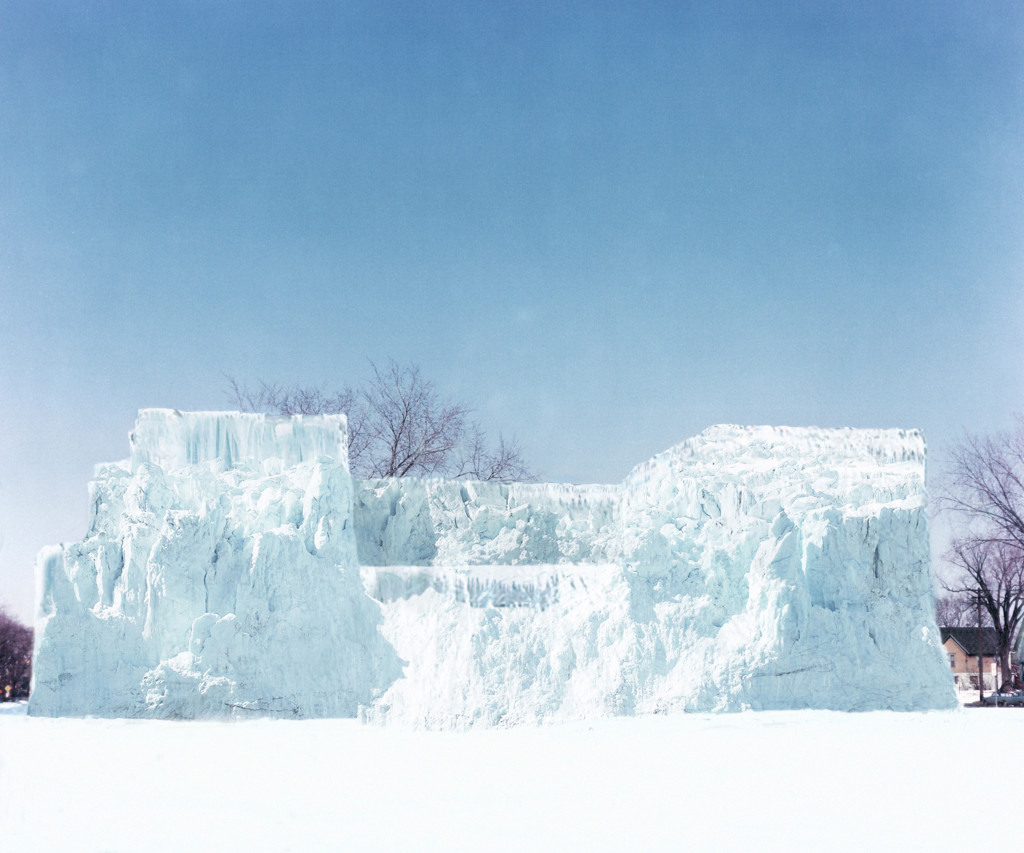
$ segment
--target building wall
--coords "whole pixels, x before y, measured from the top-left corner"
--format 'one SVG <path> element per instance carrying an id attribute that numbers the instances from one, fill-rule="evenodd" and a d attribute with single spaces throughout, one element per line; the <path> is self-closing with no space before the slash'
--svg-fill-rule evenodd
<path id="1" fill-rule="evenodd" d="M 955 675 L 977 675 L 978 669 L 978 660 L 976 656 L 967 656 L 964 651 L 951 637 L 944 642 L 944 648 L 949 657 L 951 669 Z M 983 656 L 982 661 L 982 671 L 984 678 L 984 685 L 986 689 L 993 689 L 998 670 L 998 662 L 995 657 Z"/>

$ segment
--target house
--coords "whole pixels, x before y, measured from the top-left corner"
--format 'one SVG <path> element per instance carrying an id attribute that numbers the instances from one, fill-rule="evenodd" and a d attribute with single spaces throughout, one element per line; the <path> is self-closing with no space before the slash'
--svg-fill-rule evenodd
<path id="1" fill-rule="evenodd" d="M 954 674 L 958 689 L 978 689 L 979 628 L 975 627 L 941 627 L 940 632 L 943 645 L 948 655 L 951 669 Z M 997 676 L 999 669 L 996 632 L 993 627 L 982 627 L 980 631 L 980 650 L 982 657 L 982 669 L 983 685 L 985 690 L 995 690 L 997 685 Z"/>

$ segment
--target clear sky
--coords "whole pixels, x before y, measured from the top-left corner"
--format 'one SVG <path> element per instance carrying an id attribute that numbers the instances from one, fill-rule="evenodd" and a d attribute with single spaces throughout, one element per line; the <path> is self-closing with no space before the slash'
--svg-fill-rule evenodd
<path id="1" fill-rule="evenodd" d="M 717 422 L 924 428 L 935 467 L 961 431 L 988 432 L 1010 426 L 1024 393 L 1024 6 L 1018 2 L 554 2 L 102 2 L 0 0 L 0 599 L 27 621 L 33 608 L 33 557 L 42 545 L 84 536 L 93 464 L 127 457 L 127 435 L 139 407 L 226 408 L 225 377 L 344 385 L 367 376 L 368 360 L 417 362 L 443 393 L 470 404 L 485 427 L 519 437 L 526 458 L 546 481 L 616 482 L 645 458 Z"/>

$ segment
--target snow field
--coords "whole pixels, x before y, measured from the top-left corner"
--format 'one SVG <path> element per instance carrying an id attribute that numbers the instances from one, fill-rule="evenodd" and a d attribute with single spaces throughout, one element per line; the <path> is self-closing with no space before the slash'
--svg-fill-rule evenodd
<path id="1" fill-rule="evenodd" d="M 995 761 L 968 773 L 961 761 L 982 746 L 1015 742 L 1022 717 L 1011 711 L 966 710 L 922 713 L 798 711 L 705 715 L 666 715 L 460 732 L 413 731 L 399 726 L 373 727 L 350 720 L 211 722 L 31 718 L 20 714 L 0 714 L 0 823 L 6 848 L 38 851 L 334 851 L 712 851 L 908 851 L 947 850 L 997 837 L 1002 820 L 1017 813 L 1024 788 L 1018 774 L 998 774 Z M 980 807 L 960 808 L 964 789 L 977 796 Z"/>

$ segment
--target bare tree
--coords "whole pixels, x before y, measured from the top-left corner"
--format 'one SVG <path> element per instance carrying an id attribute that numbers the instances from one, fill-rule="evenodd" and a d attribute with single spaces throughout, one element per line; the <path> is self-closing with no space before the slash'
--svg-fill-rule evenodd
<path id="1" fill-rule="evenodd" d="M 523 481 L 532 479 L 532 475 L 523 463 L 519 446 L 515 440 L 507 442 L 500 433 L 497 445 L 492 448 L 487 446 L 484 436 L 474 423 L 469 429 L 453 475 L 457 477 L 479 480 Z"/>
<path id="2" fill-rule="evenodd" d="M 961 570 L 958 580 L 946 584 L 948 592 L 974 602 L 980 601 L 981 608 L 989 618 L 995 630 L 997 651 L 999 657 L 1002 683 L 1008 683 L 1011 679 L 1010 656 L 1024 617 L 1024 552 L 1015 543 L 1003 540 L 966 537 L 954 541 L 947 557 L 948 561 Z"/>
<path id="3" fill-rule="evenodd" d="M 366 412 L 364 427 L 368 432 L 366 470 L 368 477 L 430 476 L 446 474 L 466 432 L 467 407 L 441 400 L 431 382 L 424 380 L 416 366 L 402 367 L 391 361 L 385 371 L 372 364 L 374 376 L 361 390 L 360 401 Z"/>
<path id="4" fill-rule="evenodd" d="M 518 445 L 499 436 L 497 446 L 490 447 L 479 424 L 469 419 L 469 407 L 442 399 L 432 382 L 423 377 L 417 365 L 403 366 L 391 360 L 384 369 L 371 362 L 373 376 L 359 388 L 329 393 L 317 386 L 286 386 L 262 382 L 253 390 L 229 377 L 229 400 L 242 411 L 259 411 L 285 415 L 346 413 L 349 424 L 349 462 L 353 475 L 362 478 L 431 476 L 504 481 L 532 479 Z"/>
<path id="5" fill-rule="evenodd" d="M 975 627 L 977 623 L 977 612 L 974 595 L 949 592 L 936 598 L 936 622 L 939 627 Z"/>
<path id="6" fill-rule="evenodd" d="M 29 695 L 33 644 L 33 631 L 22 624 L 0 607 L 0 700 L 25 698 Z"/>
<path id="7" fill-rule="evenodd" d="M 984 438 L 968 436 L 954 449 L 951 464 L 939 488 L 939 505 L 959 518 L 960 530 L 947 555 L 947 560 L 957 571 L 956 577 L 942 584 L 949 593 L 980 603 L 996 632 L 1003 683 L 1010 679 L 1009 655 L 1016 642 L 1024 620 L 1024 420 L 1018 418 L 1016 430 Z"/>
<path id="8" fill-rule="evenodd" d="M 968 436 L 954 449 L 951 463 L 940 489 L 940 501 L 945 508 L 959 515 L 964 522 L 973 527 L 981 526 L 991 532 L 988 538 L 999 538 L 1016 543 L 1019 548 L 1024 549 L 1024 418 L 1018 417 L 1016 430 L 983 438 Z"/>
<path id="9" fill-rule="evenodd" d="M 286 386 L 260 381 L 257 387 L 253 389 L 240 384 L 233 378 L 227 377 L 229 384 L 229 398 L 240 411 L 253 412 L 267 412 L 289 416 L 295 414 L 306 415 L 346 413 L 352 406 L 354 394 L 348 387 L 332 395 L 325 394 L 318 386 Z"/>

